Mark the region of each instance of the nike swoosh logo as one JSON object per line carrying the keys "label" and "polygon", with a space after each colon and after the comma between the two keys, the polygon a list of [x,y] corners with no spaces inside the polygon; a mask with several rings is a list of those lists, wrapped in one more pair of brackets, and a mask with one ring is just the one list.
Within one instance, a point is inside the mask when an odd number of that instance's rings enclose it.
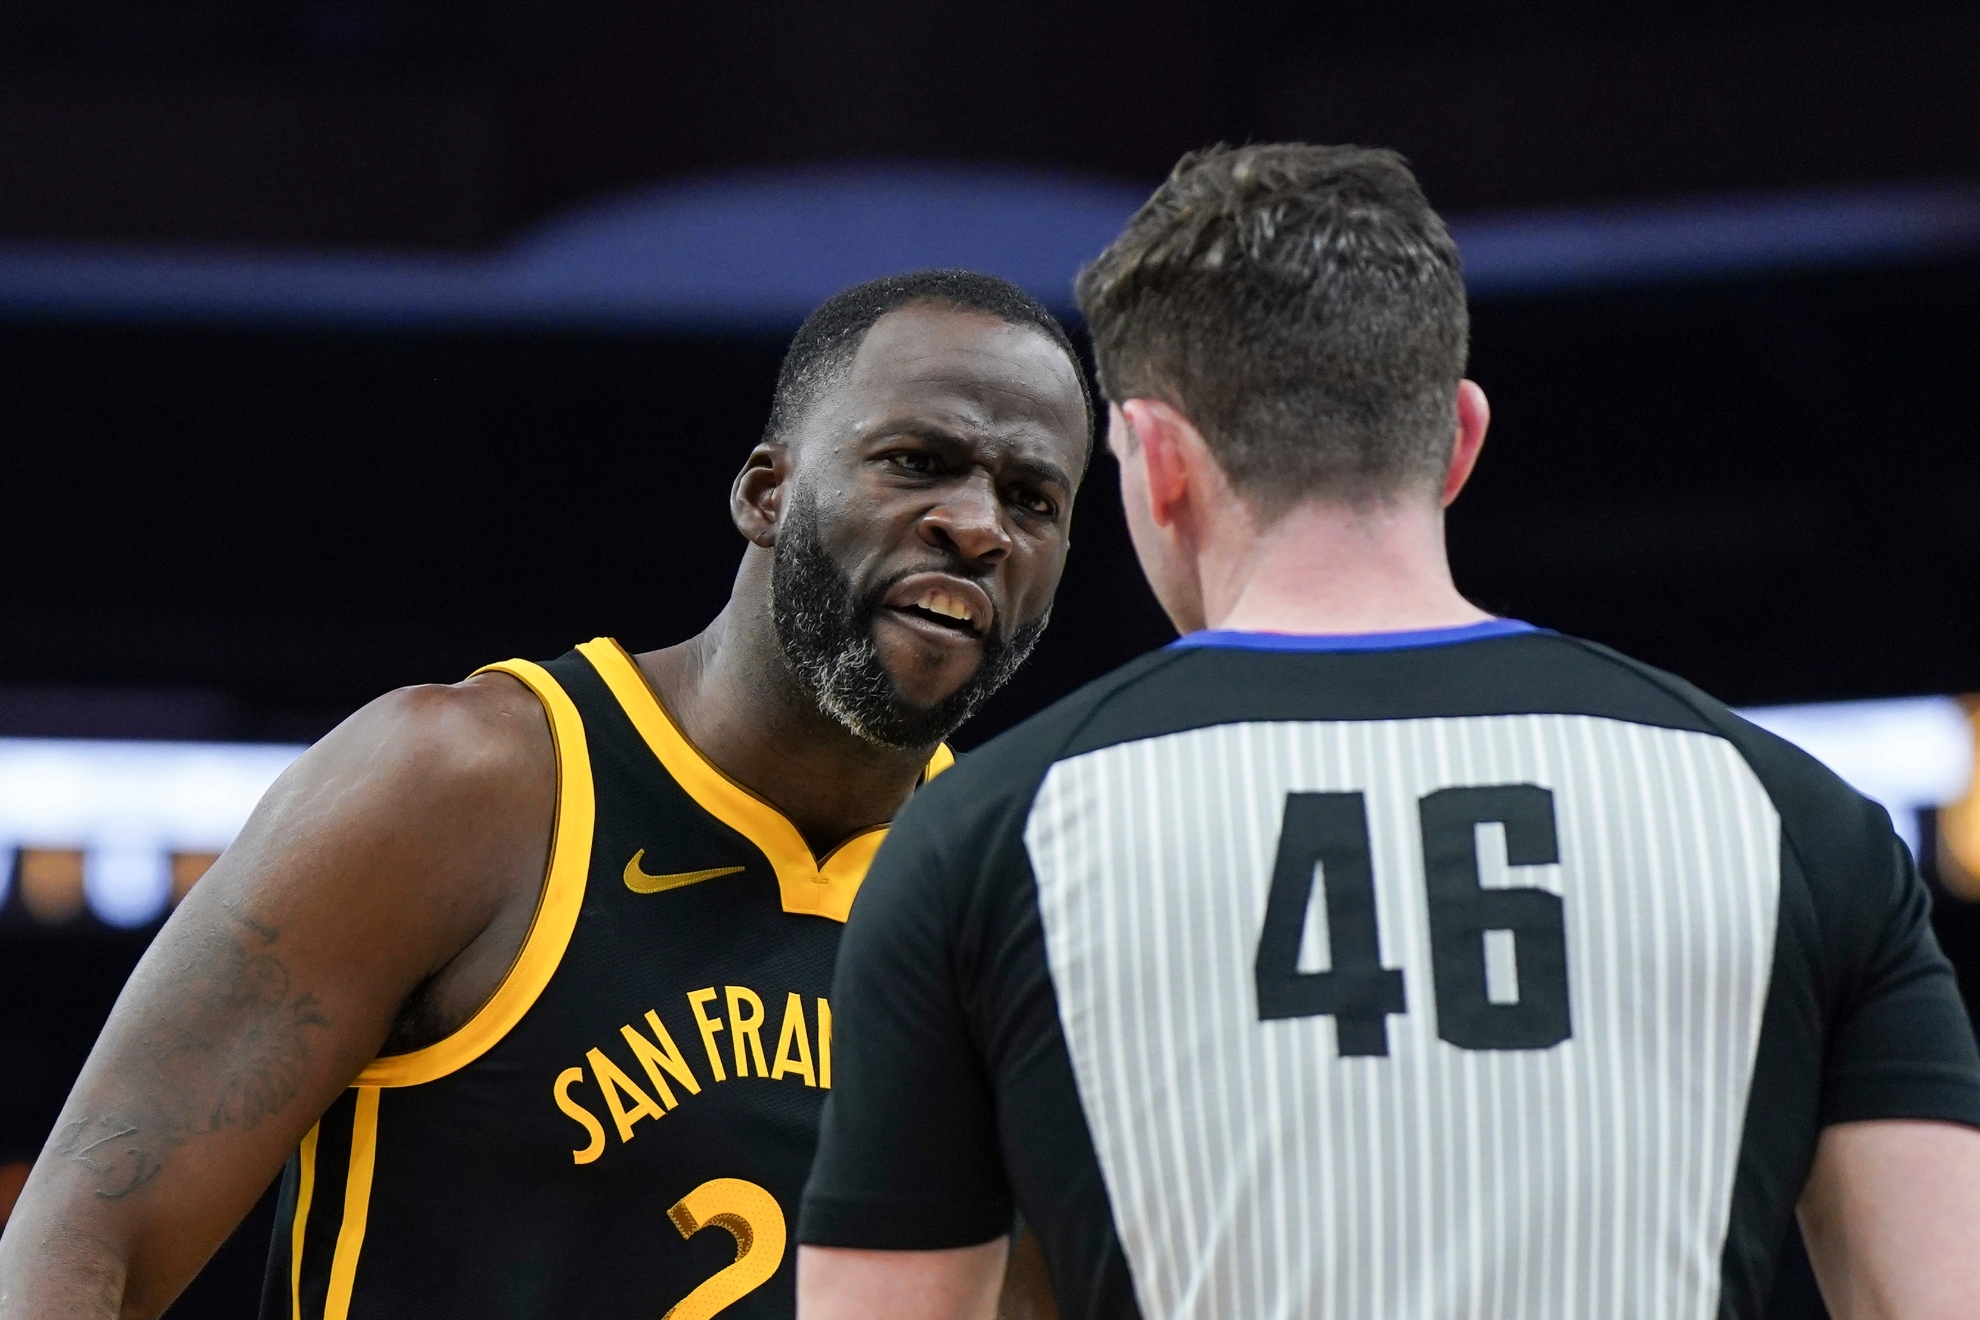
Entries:
{"label": "nike swoosh logo", "polygon": [[624,884],[632,892],[643,895],[661,893],[709,880],[741,872],[746,868],[740,865],[677,873],[656,875],[644,872],[640,866],[645,852],[641,848],[626,865],[623,875]]}

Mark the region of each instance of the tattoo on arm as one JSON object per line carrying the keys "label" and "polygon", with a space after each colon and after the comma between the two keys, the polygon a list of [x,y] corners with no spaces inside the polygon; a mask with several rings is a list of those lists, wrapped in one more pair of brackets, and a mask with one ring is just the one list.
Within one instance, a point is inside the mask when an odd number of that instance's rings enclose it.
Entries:
{"label": "tattoo on arm", "polygon": [[[95,1175],[95,1195],[105,1199],[118,1199],[147,1184],[162,1166],[160,1160],[147,1150],[137,1126],[107,1116],[78,1118],[63,1129],[56,1149]],[[108,1128],[107,1135],[97,1136],[98,1132]],[[133,1143],[127,1138],[140,1138]]]}
{"label": "tattoo on arm", "polygon": [[293,994],[289,970],[275,950],[281,932],[227,908],[238,928],[208,932],[186,951],[158,988],[172,996],[171,1015],[136,1047],[121,1091],[129,1098],[125,1104],[72,1120],[60,1133],[56,1149],[92,1174],[96,1196],[116,1200],[145,1186],[161,1171],[171,1151],[193,1138],[233,1128],[251,1129],[288,1106],[298,1095],[311,1044],[310,1031],[331,1026],[314,994]]}

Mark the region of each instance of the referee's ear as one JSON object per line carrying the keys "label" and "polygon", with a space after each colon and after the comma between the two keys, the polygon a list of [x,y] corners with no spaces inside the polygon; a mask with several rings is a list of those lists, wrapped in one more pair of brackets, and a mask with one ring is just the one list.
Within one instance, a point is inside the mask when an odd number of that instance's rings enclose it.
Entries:
{"label": "referee's ear", "polygon": [[1202,434],[1182,412],[1162,400],[1131,399],[1118,404],[1128,439],[1121,462],[1141,465],[1151,518],[1160,527],[1188,531],[1187,523],[1211,513],[1229,497],[1229,484]]}
{"label": "referee's ear", "polygon": [[1440,500],[1441,507],[1448,508],[1456,499],[1469,479],[1478,459],[1490,422],[1490,406],[1482,387],[1467,378],[1459,383],[1456,400],[1456,434]]}
{"label": "referee's ear", "polygon": [[783,500],[793,469],[789,447],[764,441],[754,448],[732,484],[731,511],[733,524],[752,544],[764,549],[774,548]]}

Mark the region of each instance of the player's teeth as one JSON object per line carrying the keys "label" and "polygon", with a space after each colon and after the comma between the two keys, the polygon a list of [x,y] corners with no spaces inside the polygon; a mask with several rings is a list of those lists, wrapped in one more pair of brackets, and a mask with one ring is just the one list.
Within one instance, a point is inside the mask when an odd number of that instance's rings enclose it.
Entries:
{"label": "player's teeth", "polygon": [[970,612],[963,602],[940,591],[929,591],[916,602],[919,607],[943,616],[966,621],[970,620]]}

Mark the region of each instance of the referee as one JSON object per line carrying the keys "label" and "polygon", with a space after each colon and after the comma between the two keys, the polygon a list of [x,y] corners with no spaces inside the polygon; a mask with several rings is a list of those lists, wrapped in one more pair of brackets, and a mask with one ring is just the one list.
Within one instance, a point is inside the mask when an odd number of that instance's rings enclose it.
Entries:
{"label": "referee", "polygon": [[1099,681],[989,745],[913,800],[876,863],[845,934],[835,986],[835,1084],[799,1225],[804,1320],[990,1316],[1014,1211],[1037,1231],[1062,1315],[1377,1320],[1704,1320],[1758,1317],[1797,1207],[1830,1309],[1841,1320],[1980,1316],[1980,1060],[1911,861],[1883,813],[1813,761],[1682,682],[1597,646],[1482,613],[1457,594],[1446,562],[1442,514],[1470,474],[1488,425],[1485,396],[1463,377],[1468,323],[1456,249],[1401,159],[1384,151],[1274,144],[1188,156],[1078,284],[1095,345],[1133,543],[1182,640]]}

